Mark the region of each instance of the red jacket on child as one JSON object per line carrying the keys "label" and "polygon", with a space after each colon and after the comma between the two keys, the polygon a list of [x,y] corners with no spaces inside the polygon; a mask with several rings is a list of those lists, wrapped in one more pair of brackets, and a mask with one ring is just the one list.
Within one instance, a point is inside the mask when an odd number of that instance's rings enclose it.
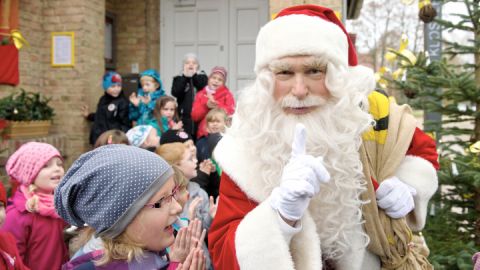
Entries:
{"label": "red jacket on child", "polygon": [[29,268],[24,265],[21,257],[16,246],[16,241],[14,237],[9,233],[0,231],[0,270],[28,270]]}
{"label": "red jacket on child", "polygon": [[[202,90],[197,93],[194,100],[192,109],[191,116],[194,122],[198,123],[199,122],[197,134],[197,139],[208,135],[206,127],[206,116],[210,109],[207,106],[208,99],[206,90],[206,86]],[[217,89],[213,95],[214,98],[217,103],[218,107],[224,109],[227,115],[232,115],[234,111],[235,103],[233,96],[228,88],[224,86],[222,86]]]}
{"label": "red jacket on child", "polygon": [[25,208],[26,199],[21,190],[17,190],[12,199],[13,204],[9,205],[6,210],[7,215],[2,230],[10,233],[14,236],[19,253],[25,265],[33,270],[56,269],[60,269],[62,265],[69,260],[67,247],[63,238],[63,228],[67,225],[62,219],[43,216],[36,213],[28,212]]}

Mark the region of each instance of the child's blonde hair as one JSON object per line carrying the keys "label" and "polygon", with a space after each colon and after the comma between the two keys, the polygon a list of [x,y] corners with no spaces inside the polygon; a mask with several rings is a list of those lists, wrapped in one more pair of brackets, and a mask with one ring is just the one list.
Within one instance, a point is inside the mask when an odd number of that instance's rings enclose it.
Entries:
{"label": "child's blonde hair", "polygon": [[94,145],[94,149],[95,148],[109,144],[122,144],[129,145],[128,137],[127,137],[125,133],[120,130],[113,129],[115,130],[109,130],[104,132],[99,136]]}
{"label": "child's blonde hair", "polygon": [[[134,258],[140,259],[143,254],[143,247],[139,244],[132,240],[132,238],[126,234],[126,230],[123,233],[113,239],[103,239],[100,237],[104,246],[104,251],[103,255],[99,259],[95,260],[95,265],[100,266],[108,263],[114,260],[125,260],[130,261]],[[82,248],[81,247],[88,243],[95,234],[95,229],[89,226],[80,229],[77,239],[78,247]]]}
{"label": "child's blonde hair", "polygon": [[117,260],[122,260],[130,262],[134,259],[138,261],[142,259],[144,252],[144,246],[135,241],[128,234],[126,230],[121,234],[113,239],[105,239],[101,238],[103,245],[103,250],[104,252],[101,258],[95,261],[95,264],[99,266],[104,265],[112,261]]}
{"label": "child's blonde hair", "polygon": [[188,185],[189,181],[185,176],[181,170],[176,165],[172,165],[172,166],[174,173],[174,181],[177,186],[178,184],[179,189],[186,189]]}
{"label": "child's blonde hair", "polygon": [[[183,156],[188,149],[183,143],[177,142],[175,143],[170,143],[161,145],[157,148],[155,152],[171,165],[174,169],[175,175],[174,179],[177,185],[181,188],[188,186],[188,181],[184,175],[181,171],[176,165],[180,163],[183,158]],[[177,176],[177,169],[179,174]]]}
{"label": "child's blonde hair", "polygon": [[206,116],[206,121],[207,123],[219,118],[224,120],[225,122],[226,123],[228,119],[228,116],[224,109],[220,108],[214,108],[209,111]]}

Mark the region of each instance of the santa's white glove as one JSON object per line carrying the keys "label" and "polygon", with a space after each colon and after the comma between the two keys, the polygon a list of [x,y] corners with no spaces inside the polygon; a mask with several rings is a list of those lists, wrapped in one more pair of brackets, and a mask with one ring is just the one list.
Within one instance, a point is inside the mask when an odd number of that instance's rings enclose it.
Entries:
{"label": "santa's white glove", "polygon": [[404,183],[396,177],[388,178],[382,182],[376,192],[377,205],[381,208],[384,209],[387,215],[394,219],[405,217],[408,213],[414,209],[414,203],[413,196],[415,196],[417,192],[414,188]]}
{"label": "santa's white glove", "polygon": [[323,164],[323,157],[316,158],[310,155],[305,154],[306,134],[305,127],[301,124],[297,124],[295,131],[292,147],[292,154],[290,159],[283,171],[280,186],[275,188],[272,192],[270,203],[273,209],[277,210],[285,219],[295,221],[300,220],[309,204],[311,198],[320,191],[320,183],[325,183],[330,180],[330,176]]}

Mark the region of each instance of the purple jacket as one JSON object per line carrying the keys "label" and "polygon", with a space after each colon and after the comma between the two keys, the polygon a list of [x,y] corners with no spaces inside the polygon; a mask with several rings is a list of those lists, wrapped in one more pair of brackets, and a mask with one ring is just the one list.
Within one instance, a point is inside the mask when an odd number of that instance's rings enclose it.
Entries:
{"label": "purple jacket", "polygon": [[55,270],[61,268],[62,264],[68,261],[68,252],[63,237],[63,229],[66,224],[62,219],[58,219],[42,216],[38,214],[28,212],[25,208],[26,199],[21,191],[19,189],[12,198],[13,204],[9,205],[6,210],[6,220],[1,230],[10,232],[15,237],[17,246],[19,253],[23,260],[24,264],[33,270],[39,270],[50,269]]}
{"label": "purple jacket", "polygon": [[473,270],[480,270],[480,252],[476,252],[472,258],[474,266]]}
{"label": "purple jacket", "polygon": [[105,265],[99,266],[94,265],[94,261],[100,259],[103,253],[102,250],[97,250],[92,252],[82,255],[63,265],[62,270],[73,270],[77,269],[86,270],[124,270],[143,269],[156,270],[154,269],[163,270],[174,270],[178,267],[179,263],[174,262],[170,263],[157,254],[150,252],[145,252],[142,262],[135,261],[135,260],[129,263],[125,261],[113,261]]}

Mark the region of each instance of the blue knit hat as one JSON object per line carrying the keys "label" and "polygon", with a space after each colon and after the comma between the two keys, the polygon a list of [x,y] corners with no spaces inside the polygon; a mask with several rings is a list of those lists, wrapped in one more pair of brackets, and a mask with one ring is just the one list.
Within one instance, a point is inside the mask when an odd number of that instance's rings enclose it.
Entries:
{"label": "blue knit hat", "polygon": [[77,226],[83,227],[85,223],[94,228],[97,236],[108,239],[114,238],[122,233],[144,206],[161,188],[173,174],[171,166],[156,154],[136,147],[117,144],[113,144],[100,147],[81,156],[73,164],[55,191],[54,200],[56,211],[67,223]]}
{"label": "blue knit hat", "polygon": [[121,76],[117,73],[112,71],[110,71],[106,73],[105,74],[103,77],[103,89],[106,90],[113,85],[122,85],[122,80]]}

